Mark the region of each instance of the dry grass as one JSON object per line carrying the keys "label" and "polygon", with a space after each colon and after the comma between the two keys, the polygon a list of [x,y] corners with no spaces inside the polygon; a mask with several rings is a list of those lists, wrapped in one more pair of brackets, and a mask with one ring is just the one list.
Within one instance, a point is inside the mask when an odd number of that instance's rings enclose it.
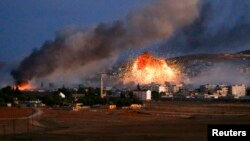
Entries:
{"label": "dry grass", "polygon": [[163,102],[161,103],[152,103],[147,105],[147,108],[138,111],[126,110],[91,109],[86,109],[78,112],[62,110],[63,109],[51,109],[49,108],[43,109],[44,113],[37,121],[37,125],[32,127],[32,133],[26,134],[21,134],[16,136],[16,140],[21,141],[27,140],[36,141],[52,141],[56,140],[65,141],[94,141],[98,140],[111,141],[117,141],[115,140],[124,141],[130,140],[139,141],[151,141],[155,140],[157,141],[161,140],[180,141],[180,140],[187,141],[199,141],[206,140],[207,124],[218,124],[216,123],[229,124],[235,123],[242,124],[250,124],[250,115],[249,104],[231,103],[232,104],[224,103],[211,103],[207,104],[203,103],[171,102]]}
{"label": "dry grass", "polygon": [[16,118],[25,117],[30,115],[35,111],[31,108],[17,108],[15,107],[11,108],[1,107],[0,110],[0,119],[3,118]]}

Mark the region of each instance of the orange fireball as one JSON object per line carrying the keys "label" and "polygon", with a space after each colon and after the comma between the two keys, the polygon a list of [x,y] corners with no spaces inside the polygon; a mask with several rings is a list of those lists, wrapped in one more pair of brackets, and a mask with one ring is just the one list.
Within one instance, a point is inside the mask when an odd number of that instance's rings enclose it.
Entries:
{"label": "orange fireball", "polygon": [[134,82],[142,84],[148,84],[153,82],[156,83],[162,84],[166,82],[177,82],[179,81],[179,77],[178,73],[179,73],[178,69],[172,66],[172,67],[169,66],[164,59],[161,58],[157,58],[150,54],[146,52],[141,55],[135,60],[134,60],[132,64],[126,72],[125,76],[124,77],[124,82]]}
{"label": "orange fireball", "polygon": [[22,82],[18,84],[17,83],[16,88],[21,91],[31,90],[32,88],[32,86],[27,82]]}

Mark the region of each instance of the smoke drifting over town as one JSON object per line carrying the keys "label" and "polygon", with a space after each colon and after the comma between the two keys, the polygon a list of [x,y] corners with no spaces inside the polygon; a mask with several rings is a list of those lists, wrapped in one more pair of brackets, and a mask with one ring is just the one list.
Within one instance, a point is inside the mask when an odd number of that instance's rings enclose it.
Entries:
{"label": "smoke drifting over town", "polygon": [[54,40],[45,42],[41,48],[35,51],[24,59],[20,64],[19,67],[12,71],[12,75],[16,81],[26,81],[36,79],[58,73],[63,74],[67,74],[67,72],[78,72],[78,75],[84,76],[89,69],[88,66],[92,66],[91,71],[92,73],[96,73],[100,72],[100,68],[109,64],[125,49],[143,47],[150,43],[167,38],[175,31],[180,28],[193,22],[198,16],[198,0],[163,0],[161,1],[157,1],[150,5],[131,13],[124,19],[115,21],[112,23],[101,23],[93,27],[85,29],[66,29],[58,34]]}
{"label": "smoke drifting over town", "polygon": [[246,0],[236,0],[218,1],[204,0],[200,1],[201,5],[200,10],[200,15],[193,23],[189,25],[184,27],[177,32],[159,48],[161,51],[168,52],[172,53],[173,55],[180,54],[208,53],[229,52],[233,53],[244,50],[250,49],[250,35],[248,34],[250,31],[250,1]]}
{"label": "smoke drifting over town", "polygon": [[[79,83],[84,81],[86,77],[91,79],[91,75],[95,75],[104,71],[113,66],[121,55],[129,49],[136,50],[146,47],[155,42],[159,42],[160,46],[150,48],[155,52],[160,52],[164,55],[172,54],[174,56],[199,53],[236,52],[249,49],[250,35],[249,36],[250,28],[250,1],[246,0],[242,0],[238,1],[234,0],[221,1],[199,0],[161,0],[155,1],[150,5],[145,6],[130,13],[126,18],[109,23],[100,23],[88,28],[76,28],[72,27],[64,29],[58,33],[54,40],[45,42],[41,47],[22,60],[19,66],[10,73],[16,81],[44,80],[57,83]],[[217,78],[213,72],[215,70],[219,72],[224,67],[220,67],[221,69],[211,68],[207,71],[192,79],[194,84],[202,79],[207,80],[201,76],[210,77],[213,83]],[[231,79],[227,76],[235,76],[235,72],[229,72],[224,75],[220,75],[225,82],[234,82],[235,77]],[[250,83],[239,75],[239,82],[243,82]]]}
{"label": "smoke drifting over town", "polygon": [[250,86],[250,83],[249,78],[250,74],[249,73],[245,73],[241,71],[240,70],[241,66],[239,64],[223,63],[218,63],[210,67],[204,71],[198,74],[196,77],[190,78],[190,83],[194,85],[198,86],[201,84],[209,84],[207,83],[214,84],[231,84],[229,85],[238,84],[245,84],[246,86]]}

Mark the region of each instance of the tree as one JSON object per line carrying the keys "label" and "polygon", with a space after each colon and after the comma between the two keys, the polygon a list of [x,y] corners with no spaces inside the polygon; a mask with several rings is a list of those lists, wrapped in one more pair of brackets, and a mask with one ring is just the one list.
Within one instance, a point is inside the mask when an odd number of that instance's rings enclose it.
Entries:
{"label": "tree", "polygon": [[161,96],[159,92],[155,91],[152,91],[152,99],[157,101],[160,100]]}
{"label": "tree", "polygon": [[84,94],[86,94],[86,92],[84,88],[83,87],[79,87],[77,91],[77,93]]}
{"label": "tree", "polygon": [[52,95],[46,95],[43,97],[41,97],[42,102],[47,105],[50,106],[56,105],[55,104],[55,103],[54,99]]}
{"label": "tree", "polygon": [[137,89],[139,92],[141,89],[140,84],[138,82]]}
{"label": "tree", "polygon": [[6,86],[8,87],[5,87],[1,89],[2,93],[7,94],[13,94],[14,92],[14,91],[11,86]]}
{"label": "tree", "polygon": [[19,96],[19,95],[21,92],[17,90],[14,90],[11,86],[7,86],[7,87],[2,88],[0,94],[0,98],[1,98],[6,102],[13,102],[13,98]]}
{"label": "tree", "polygon": [[2,103],[3,105],[5,102],[5,100],[4,99],[0,97],[0,107]]}

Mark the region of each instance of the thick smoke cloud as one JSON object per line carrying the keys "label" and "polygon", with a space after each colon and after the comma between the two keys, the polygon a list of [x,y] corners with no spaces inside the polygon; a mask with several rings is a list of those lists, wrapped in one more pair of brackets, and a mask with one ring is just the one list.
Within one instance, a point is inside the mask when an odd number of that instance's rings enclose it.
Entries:
{"label": "thick smoke cloud", "polygon": [[84,75],[86,66],[95,63],[95,66],[99,66],[96,70],[91,69],[93,74],[99,71],[99,67],[109,64],[105,60],[112,60],[124,50],[133,47],[142,47],[150,43],[167,38],[177,29],[193,22],[198,16],[198,0],[162,0],[154,2],[152,5],[147,6],[128,15],[128,17],[123,20],[114,21],[113,23],[101,23],[93,27],[85,29],[66,29],[58,34],[54,40],[45,42],[43,46],[28,56],[20,63],[19,67],[12,71],[12,76],[18,81],[31,80],[55,74],[64,72],[73,72],[76,70],[82,70],[79,75]]}
{"label": "thick smoke cloud", "polygon": [[190,83],[194,85],[198,86],[202,84],[208,84],[206,83],[215,84],[231,84],[229,85],[238,84],[245,84],[246,86],[250,86],[249,76],[250,76],[249,72],[242,72],[240,68],[242,67],[238,64],[228,63],[218,63],[213,66],[208,68],[207,70],[202,72],[197,76],[190,79],[189,82]]}
{"label": "thick smoke cloud", "polygon": [[166,53],[170,52],[174,55],[200,53],[236,52],[248,49],[250,49],[250,34],[249,36],[250,28],[250,0],[229,0],[225,1],[217,0],[202,0],[200,6],[200,16],[190,25],[186,26],[182,28],[177,32],[159,48]]}

